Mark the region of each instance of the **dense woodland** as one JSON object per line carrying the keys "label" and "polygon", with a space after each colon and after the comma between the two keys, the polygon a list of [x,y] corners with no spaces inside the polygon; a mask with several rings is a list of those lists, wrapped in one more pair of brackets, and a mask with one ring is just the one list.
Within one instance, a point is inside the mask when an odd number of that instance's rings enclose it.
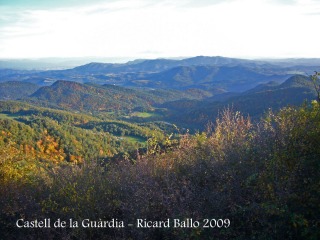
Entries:
{"label": "dense woodland", "polygon": [[[319,74],[315,73],[311,78],[299,75],[290,78],[282,83],[272,83],[262,84],[245,92],[218,97],[215,92],[200,89],[178,90],[152,89],[135,89],[109,85],[84,84],[67,81],[59,81],[50,86],[40,88],[28,84],[26,89],[18,84],[13,87],[11,96],[20,95],[14,100],[0,100],[0,239],[233,239],[320,239],[320,191],[320,135]],[[127,224],[125,228],[17,228],[16,221],[22,218],[30,221],[48,218],[67,220],[71,218],[80,222],[84,219],[99,220],[110,220],[114,218]],[[127,226],[128,223],[135,223],[136,219],[163,220],[169,219],[230,219],[230,227],[194,228],[158,228],[142,229]],[[5,92],[10,93],[10,83],[5,83]]]}

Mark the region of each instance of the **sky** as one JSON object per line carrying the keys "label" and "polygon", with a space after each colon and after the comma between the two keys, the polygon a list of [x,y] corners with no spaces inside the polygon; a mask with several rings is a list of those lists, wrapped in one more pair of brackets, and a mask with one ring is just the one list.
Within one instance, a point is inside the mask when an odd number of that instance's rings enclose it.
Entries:
{"label": "sky", "polygon": [[320,0],[314,0],[166,0],[27,0],[0,0],[0,58],[36,58],[59,57],[64,58],[79,57],[150,58],[205,56],[218,56],[246,58],[320,58],[320,49],[319,45],[320,33],[319,25],[320,21]]}

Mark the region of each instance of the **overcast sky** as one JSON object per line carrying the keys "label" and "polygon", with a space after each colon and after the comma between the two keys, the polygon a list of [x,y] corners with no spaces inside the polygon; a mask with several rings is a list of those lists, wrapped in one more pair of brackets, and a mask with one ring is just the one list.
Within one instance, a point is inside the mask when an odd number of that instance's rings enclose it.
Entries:
{"label": "overcast sky", "polygon": [[220,56],[250,58],[320,57],[320,0],[172,0],[168,1],[150,0],[0,0],[0,58],[31,58],[54,57],[111,57],[140,58],[185,57],[202,55],[211,56]]}

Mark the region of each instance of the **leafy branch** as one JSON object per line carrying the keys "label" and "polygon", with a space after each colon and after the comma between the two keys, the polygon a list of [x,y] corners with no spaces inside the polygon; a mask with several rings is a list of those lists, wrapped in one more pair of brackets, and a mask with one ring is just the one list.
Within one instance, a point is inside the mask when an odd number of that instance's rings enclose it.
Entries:
{"label": "leafy branch", "polygon": [[311,79],[313,83],[315,89],[317,93],[317,102],[320,103],[320,82],[319,75],[320,77],[320,72],[315,71],[315,72],[312,76],[311,74]]}

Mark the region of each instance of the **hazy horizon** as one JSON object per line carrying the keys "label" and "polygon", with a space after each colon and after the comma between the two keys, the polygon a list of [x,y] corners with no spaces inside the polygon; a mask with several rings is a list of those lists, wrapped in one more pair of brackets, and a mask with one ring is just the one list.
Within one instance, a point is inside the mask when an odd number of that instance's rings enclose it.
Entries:
{"label": "hazy horizon", "polygon": [[165,57],[167,56],[159,57],[145,57],[143,58],[126,56],[122,57],[98,56],[87,56],[71,57],[73,56],[67,57],[52,56],[44,57],[0,57],[1,62],[2,61],[13,61],[18,60],[16,61],[27,60],[33,61],[44,60],[52,60],[63,61],[76,60],[93,59],[110,61],[121,62],[140,60],[153,60],[160,59],[179,60],[198,57],[218,57],[234,59],[253,60],[262,60],[271,61],[297,59],[320,59],[320,55],[319,57],[302,57],[304,56],[298,57],[266,57],[262,56],[258,57],[238,57],[232,56],[210,55],[193,55],[191,56],[171,56]]}

